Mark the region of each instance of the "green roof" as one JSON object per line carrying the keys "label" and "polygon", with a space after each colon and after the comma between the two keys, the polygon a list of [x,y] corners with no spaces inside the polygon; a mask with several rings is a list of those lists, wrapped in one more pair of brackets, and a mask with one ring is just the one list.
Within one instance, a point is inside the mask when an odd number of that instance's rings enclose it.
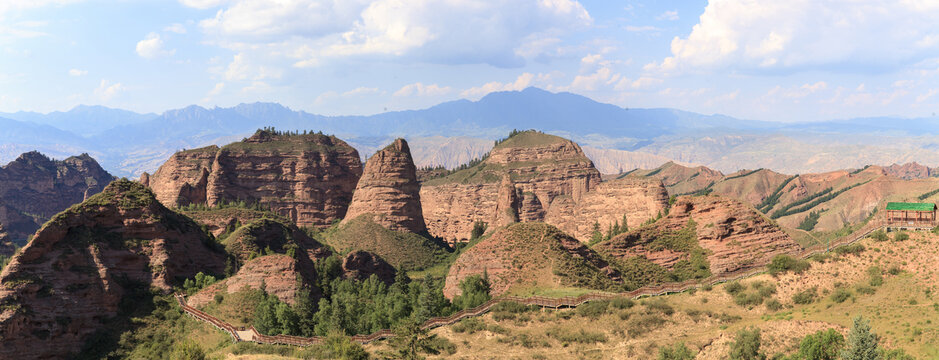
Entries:
{"label": "green roof", "polygon": [[936,208],[936,204],[932,203],[916,203],[894,202],[889,202],[887,205],[886,210],[892,210],[915,211],[934,211]]}

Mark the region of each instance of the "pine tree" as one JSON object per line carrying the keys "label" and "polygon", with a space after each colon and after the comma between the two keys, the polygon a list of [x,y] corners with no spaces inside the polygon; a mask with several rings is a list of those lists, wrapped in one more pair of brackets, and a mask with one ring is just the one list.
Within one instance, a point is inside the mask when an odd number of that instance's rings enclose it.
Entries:
{"label": "pine tree", "polygon": [[603,236],[600,229],[600,225],[598,221],[596,221],[593,226],[590,243],[593,244],[598,243],[603,240]]}
{"label": "pine tree", "polygon": [[854,319],[852,328],[849,333],[845,349],[841,353],[841,359],[846,360],[875,360],[879,359],[878,344],[879,340],[879,336],[872,332],[868,321],[857,315]]}

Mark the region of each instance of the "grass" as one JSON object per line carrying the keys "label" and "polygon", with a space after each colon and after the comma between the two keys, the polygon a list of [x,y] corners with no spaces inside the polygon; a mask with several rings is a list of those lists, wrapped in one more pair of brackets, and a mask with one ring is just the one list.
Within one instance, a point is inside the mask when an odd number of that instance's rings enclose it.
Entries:
{"label": "grass", "polygon": [[[696,224],[690,220],[682,230],[669,230],[652,224],[644,226],[626,235],[602,242],[593,247],[600,253],[610,258],[621,269],[626,287],[631,290],[650,284],[668,282],[678,282],[691,279],[704,279],[711,276],[708,258],[708,251],[700,246],[697,239]],[[668,250],[687,254],[685,258],[677,262],[670,270],[652,262],[641,256],[635,256],[627,258],[617,258],[611,254],[610,249],[617,248],[621,242],[632,244],[640,244],[650,251]]]}
{"label": "grass", "polygon": [[425,269],[445,261],[449,253],[446,247],[439,242],[418,234],[392,231],[371,220],[371,214],[364,214],[345,223],[339,224],[320,233],[320,240],[329,245],[341,253],[347,253],[354,250],[364,250],[376,254],[396,268],[405,271]]}

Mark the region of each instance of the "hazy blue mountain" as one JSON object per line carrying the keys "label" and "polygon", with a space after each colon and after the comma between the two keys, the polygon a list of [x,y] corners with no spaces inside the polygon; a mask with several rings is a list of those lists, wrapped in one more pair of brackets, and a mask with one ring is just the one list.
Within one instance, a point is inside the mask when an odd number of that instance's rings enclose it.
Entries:
{"label": "hazy blue mountain", "polygon": [[0,117],[48,125],[83,136],[91,136],[117,126],[135,124],[148,120],[157,116],[156,114],[141,114],[126,110],[108,108],[103,106],[94,106],[80,105],[68,111],[64,112],[57,111],[46,114],[31,112],[0,113]]}
{"label": "hazy blue mountain", "polygon": [[[916,160],[929,164],[939,159],[928,155],[939,146],[939,123],[936,118],[902,119],[883,117],[804,123],[785,123],[744,120],[722,115],[708,115],[672,109],[623,108],[570,93],[553,93],[537,88],[523,90],[491,93],[477,101],[459,100],[442,103],[425,109],[390,112],[367,116],[324,116],[293,110],[276,103],[250,103],[228,108],[191,106],[154,115],[96,106],[80,106],[69,111],[44,114],[21,112],[8,115],[17,119],[0,119],[0,161],[15,158],[17,150],[38,150],[53,155],[88,152],[113,174],[135,176],[144,171],[152,171],[176,150],[237,141],[262,127],[273,126],[282,130],[311,130],[334,134],[356,146],[364,157],[398,136],[429,139],[421,151],[436,151],[440,154],[421,154],[416,157],[429,160],[425,165],[454,163],[442,157],[464,158],[473,154],[454,151],[452,143],[435,137],[462,137],[488,141],[505,136],[512,129],[535,129],[571,138],[583,145],[597,149],[592,153],[611,158],[601,160],[616,168],[640,163],[642,159],[668,159],[707,165],[729,172],[746,167],[764,167],[795,172],[828,170],[873,161],[884,163]],[[811,160],[810,155],[823,150],[839,155],[823,161]],[[626,155],[606,149],[640,152]]]}

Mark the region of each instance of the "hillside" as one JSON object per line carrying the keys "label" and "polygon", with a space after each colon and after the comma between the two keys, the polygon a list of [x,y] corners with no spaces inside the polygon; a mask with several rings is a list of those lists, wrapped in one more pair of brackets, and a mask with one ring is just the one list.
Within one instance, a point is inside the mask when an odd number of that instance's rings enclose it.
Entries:
{"label": "hillside", "polygon": [[323,231],[318,238],[341,254],[345,254],[358,250],[363,250],[376,254],[399,270],[412,270],[426,268],[440,261],[448,252],[446,246],[421,234],[391,230],[373,220],[374,214],[364,214],[354,218],[348,219],[337,225]]}
{"label": "hillside", "polygon": [[635,285],[707,278],[711,276],[721,276],[763,267],[776,255],[796,253],[802,249],[791,237],[768,219],[748,206],[732,199],[716,196],[678,197],[666,216],[654,222],[595,245],[596,251],[607,256],[625,267],[624,277],[633,279]]}
{"label": "hillside", "polygon": [[498,295],[508,293],[524,293],[534,291],[547,291],[573,287],[606,291],[614,291],[622,289],[619,271],[610,265],[600,256],[577,240],[567,235],[550,225],[542,223],[517,223],[501,228],[463,252],[449,270],[443,293],[449,298],[460,295],[459,284],[464,278],[473,275],[487,275],[492,285],[492,295]]}
{"label": "hillside", "polygon": [[199,272],[222,274],[225,266],[225,255],[195,222],[161,205],[150,191],[139,184],[125,180],[118,180],[105,187],[102,192],[54,216],[0,273],[0,303],[3,309],[0,313],[0,331],[3,335],[0,358],[64,358],[68,354],[82,350],[86,340],[96,337],[102,346],[88,351],[106,351],[106,344],[123,331],[133,329],[126,319],[138,309],[145,309],[152,296],[151,287],[160,292],[170,291],[171,287]]}

